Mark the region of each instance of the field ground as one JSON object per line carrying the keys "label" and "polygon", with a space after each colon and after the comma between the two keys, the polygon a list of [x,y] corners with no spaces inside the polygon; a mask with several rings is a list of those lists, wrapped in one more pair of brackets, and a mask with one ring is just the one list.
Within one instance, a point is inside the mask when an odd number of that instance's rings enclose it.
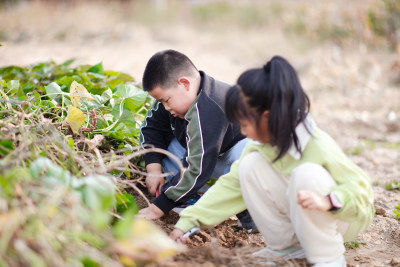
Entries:
{"label": "field ground", "polygon": [[[370,228],[359,236],[359,248],[348,248],[345,255],[349,266],[400,266],[400,221],[393,218],[393,209],[400,201],[400,190],[385,190],[385,184],[393,180],[400,180],[400,91],[399,87],[400,67],[400,54],[382,49],[371,49],[354,41],[354,45],[340,46],[330,42],[311,42],[292,35],[288,37],[279,22],[270,21],[267,25],[243,28],[217,25],[215,29],[210,25],[201,25],[191,22],[189,13],[180,13],[180,21],[162,24],[157,22],[156,14],[153,19],[139,21],[132,18],[130,13],[135,7],[124,1],[117,5],[113,2],[96,4],[92,1],[88,4],[76,2],[73,6],[57,5],[50,1],[44,2],[23,2],[16,6],[0,9],[0,66],[30,64],[50,60],[61,62],[75,57],[75,64],[95,64],[102,61],[105,69],[127,72],[140,80],[145,65],[149,57],[159,50],[172,48],[187,54],[199,68],[220,80],[233,83],[240,73],[249,67],[258,67],[276,54],[282,55],[292,62],[298,71],[304,88],[311,98],[311,111],[319,126],[333,136],[352,160],[360,166],[370,175],[375,195],[375,206],[377,214]],[[188,251],[160,264],[160,266],[258,266],[248,253],[265,245],[260,234],[248,234],[242,231],[234,232],[235,220],[228,220],[216,228],[205,231],[193,239]],[[172,213],[156,223],[168,232],[171,230],[178,217]],[[286,1],[289,7],[298,6],[318,8],[317,1]],[[326,1],[339,9],[346,1]],[[285,265],[305,265],[304,261]]]}

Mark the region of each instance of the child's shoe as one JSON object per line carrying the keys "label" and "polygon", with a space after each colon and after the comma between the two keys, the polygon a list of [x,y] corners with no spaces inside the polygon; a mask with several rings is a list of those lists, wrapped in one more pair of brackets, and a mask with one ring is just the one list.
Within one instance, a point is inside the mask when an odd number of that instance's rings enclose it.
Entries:
{"label": "child's shoe", "polygon": [[297,245],[295,245],[282,250],[274,250],[267,248],[265,248],[253,253],[253,255],[261,257],[270,257],[271,255],[283,257],[285,260],[296,259],[305,258],[305,253],[301,246]]}
{"label": "child's shoe", "polygon": [[238,218],[238,222],[237,222],[239,227],[246,229],[247,232],[250,233],[258,233],[258,229],[251,216],[247,209],[244,211],[239,213],[235,216]]}
{"label": "child's shoe", "polygon": [[269,261],[263,262],[261,262],[265,265],[269,265],[273,266],[277,264],[272,260],[275,257],[281,257],[286,260],[297,259],[305,258],[305,253],[301,246],[298,245],[294,245],[283,250],[274,250],[267,248],[262,249],[253,253],[253,255],[258,257],[265,258]]}
{"label": "child's shoe", "polygon": [[316,263],[313,267],[346,267],[346,261],[344,255],[341,255],[340,257],[333,261],[329,262],[320,263]]}

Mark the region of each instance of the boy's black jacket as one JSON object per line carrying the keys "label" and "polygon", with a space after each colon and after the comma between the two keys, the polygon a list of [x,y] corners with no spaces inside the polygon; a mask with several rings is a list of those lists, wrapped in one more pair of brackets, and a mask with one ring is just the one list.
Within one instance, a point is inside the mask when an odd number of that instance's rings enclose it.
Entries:
{"label": "boy's black jacket", "polygon": [[[183,163],[184,167],[187,167],[182,176],[178,174],[174,177],[162,187],[161,194],[152,202],[165,213],[185,202],[205,184],[209,180],[217,161],[218,156],[227,151],[239,141],[245,137],[241,135],[239,125],[235,124],[229,123],[224,113],[225,96],[231,85],[215,80],[200,70],[201,80],[200,89],[195,102],[189,109],[185,116],[185,119],[174,117],[166,110],[162,104],[156,101],[148,112],[141,128],[141,144],[150,144],[156,147],[167,150],[169,144],[175,136],[182,146],[186,148],[186,154]],[[161,163],[165,155],[158,153],[147,153],[144,157],[146,165],[152,163]]]}

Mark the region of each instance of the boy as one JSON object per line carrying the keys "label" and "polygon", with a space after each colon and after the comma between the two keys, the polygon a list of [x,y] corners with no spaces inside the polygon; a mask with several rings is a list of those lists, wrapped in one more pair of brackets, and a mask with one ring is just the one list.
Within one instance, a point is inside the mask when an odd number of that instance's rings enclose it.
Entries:
{"label": "boy", "polygon": [[[238,159],[247,141],[241,133],[238,125],[229,123],[224,113],[225,95],[230,85],[217,81],[198,70],[189,58],[182,53],[172,50],[165,50],[157,53],[151,57],[146,66],[142,81],[143,89],[156,99],[152,107],[148,112],[141,128],[141,145],[150,145],[170,151],[181,160],[185,169],[181,174],[178,167],[172,160],[159,153],[147,153],[144,157],[147,171],[150,175],[146,177],[146,184],[150,193],[158,195],[151,205],[147,208],[140,210],[139,214],[149,219],[158,219],[171,210],[185,203],[195,202],[197,193],[207,182],[211,178],[216,178],[225,173],[229,172],[231,163]],[[242,226],[249,230],[256,229],[247,211],[237,214]],[[173,175],[168,176],[165,185],[163,173],[169,173],[173,171]]]}

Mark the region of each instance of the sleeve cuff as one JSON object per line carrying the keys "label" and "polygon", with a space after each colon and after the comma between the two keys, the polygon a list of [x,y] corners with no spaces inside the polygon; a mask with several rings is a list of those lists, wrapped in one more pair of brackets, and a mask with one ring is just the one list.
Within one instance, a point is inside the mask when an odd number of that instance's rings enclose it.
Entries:
{"label": "sleeve cuff", "polygon": [[163,193],[161,193],[153,202],[154,206],[155,205],[163,211],[165,215],[166,214],[170,212],[169,211],[176,207],[180,205],[180,204],[170,199]]}
{"label": "sleeve cuff", "polygon": [[155,153],[154,152],[150,153],[147,153],[143,155],[145,162],[146,165],[153,163],[160,163],[161,165],[163,158],[164,160],[164,155],[159,153]]}
{"label": "sleeve cuff", "polygon": [[190,222],[190,220],[186,220],[182,218],[180,219],[179,220],[174,227],[179,229],[183,231],[184,232],[186,232],[190,230],[191,229],[196,226],[196,225]]}

